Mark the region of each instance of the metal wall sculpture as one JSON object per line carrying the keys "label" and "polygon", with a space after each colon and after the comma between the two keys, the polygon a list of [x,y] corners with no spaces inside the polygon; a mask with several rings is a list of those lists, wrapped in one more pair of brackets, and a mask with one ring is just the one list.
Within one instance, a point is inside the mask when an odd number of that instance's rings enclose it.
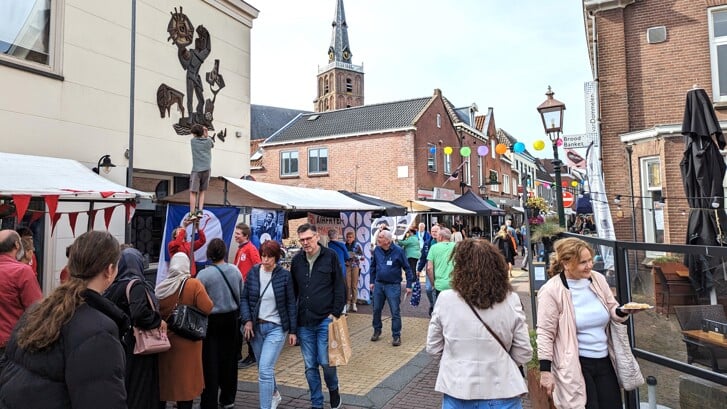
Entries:
{"label": "metal wall sculpture", "polygon": [[[209,32],[204,26],[200,25],[195,28],[180,6],[179,11],[175,8],[167,27],[168,38],[177,48],[177,56],[180,64],[186,73],[186,111],[184,100],[185,94],[163,83],[157,88],[157,104],[162,118],[170,114],[171,108],[175,103],[182,117],[172,126],[178,135],[188,135],[193,124],[200,124],[206,126],[210,131],[214,131],[213,120],[214,107],[217,94],[226,86],[223,77],[219,71],[220,62],[215,58],[213,69],[205,74],[205,79],[212,94],[212,99],[204,97],[204,88],[200,74],[201,67],[211,52],[211,40]],[[214,135],[223,142],[226,135],[226,129]],[[198,36],[194,38],[195,31]]]}

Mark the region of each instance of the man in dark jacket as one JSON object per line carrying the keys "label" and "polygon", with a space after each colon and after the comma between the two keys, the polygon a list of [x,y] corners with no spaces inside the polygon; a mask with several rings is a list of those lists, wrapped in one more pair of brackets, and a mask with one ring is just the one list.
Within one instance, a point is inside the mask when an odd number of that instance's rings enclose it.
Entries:
{"label": "man in dark jacket", "polygon": [[382,326],[381,315],[385,299],[388,303],[392,318],[392,346],[401,346],[401,332],[402,324],[400,312],[401,294],[401,271],[405,269],[407,282],[406,289],[406,295],[410,294],[412,285],[414,281],[414,274],[403,250],[392,242],[393,238],[391,231],[386,230],[379,233],[377,240],[377,246],[374,251],[373,258],[370,268],[370,288],[373,295],[373,322],[374,332],[370,341],[378,341],[381,334]]}
{"label": "man in dark jacket", "polygon": [[340,317],[345,303],[345,286],[340,264],[334,251],[324,247],[318,243],[318,234],[315,226],[307,223],[297,228],[298,238],[303,251],[294,256],[291,263],[291,272],[293,277],[295,292],[298,299],[298,336],[305,365],[305,372],[310,392],[313,409],[322,409],[324,401],[319,369],[319,364],[323,369],[324,379],[330,394],[330,405],[332,409],[342,408],[342,402],[339,392],[336,368],[329,366],[327,353],[328,345],[328,327],[334,317]]}

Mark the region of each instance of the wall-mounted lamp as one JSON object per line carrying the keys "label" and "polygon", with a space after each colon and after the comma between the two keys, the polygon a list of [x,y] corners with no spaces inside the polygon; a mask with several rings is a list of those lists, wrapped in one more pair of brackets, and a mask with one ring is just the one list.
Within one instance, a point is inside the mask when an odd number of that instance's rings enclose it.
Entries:
{"label": "wall-mounted lamp", "polygon": [[103,168],[103,172],[107,174],[110,173],[110,168],[115,167],[116,167],[116,165],[112,163],[111,158],[110,160],[110,155],[103,155],[98,161],[97,166],[92,169],[95,173],[99,174],[101,168]]}

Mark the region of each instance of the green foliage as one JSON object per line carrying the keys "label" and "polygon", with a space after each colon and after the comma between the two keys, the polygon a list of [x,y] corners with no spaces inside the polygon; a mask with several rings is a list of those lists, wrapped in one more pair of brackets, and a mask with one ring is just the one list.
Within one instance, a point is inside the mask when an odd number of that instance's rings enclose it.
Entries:
{"label": "green foliage", "polygon": [[679,263],[683,262],[683,256],[681,255],[671,253],[667,253],[667,254],[654,258],[651,262],[653,264],[664,264],[672,262],[679,262]]}
{"label": "green foliage", "polygon": [[550,209],[550,207],[543,197],[529,197],[526,201],[526,207],[538,209],[541,213],[547,213]]}
{"label": "green foliage", "polygon": [[532,347],[533,351],[531,360],[527,364],[527,369],[539,369],[539,361],[537,353],[537,337],[535,328],[529,331],[530,343]]}
{"label": "green foliage", "polygon": [[551,238],[557,236],[565,231],[565,229],[559,225],[557,219],[547,218],[545,222],[536,226],[531,226],[531,242],[540,242],[544,237]]}

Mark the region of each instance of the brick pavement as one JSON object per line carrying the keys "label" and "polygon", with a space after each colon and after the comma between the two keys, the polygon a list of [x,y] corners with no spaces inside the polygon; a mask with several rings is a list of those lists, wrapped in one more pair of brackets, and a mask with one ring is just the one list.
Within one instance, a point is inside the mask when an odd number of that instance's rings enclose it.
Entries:
{"label": "brick pavement", "polygon": [[[354,352],[354,357],[349,365],[339,369],[339,380],[345,409],[392,409],[409,408],[436,409],[441,407],[441,394],[434,390],[438,369],[438,359],[430,356],[424,351],[428,321],[428,300],[423,292],[421,304],[415,308],[410,306],[408,300],[402,303],[403,329],[402,336],[403,346],[395,348],[390,345],[390,320],[387,307],[383,310],[384,327],[381,341],[370,343],[371,327],[371,305],[359,305],[357,313],[349,313],[349,324]],[[295,347],[286,347],[276,367],[276,374],[283,400],[279,408],[311,408],[299,348]],[[257,408],[257,367],[240,370],[236,408]],[[514,269],[513,286],[523,299],[526,313],[530,318],[527,278],[526,272]],[[526,398],[523,403],[524,408],[531,408]],[[324,386],[324,395],[328,406],[328,394]]]}

